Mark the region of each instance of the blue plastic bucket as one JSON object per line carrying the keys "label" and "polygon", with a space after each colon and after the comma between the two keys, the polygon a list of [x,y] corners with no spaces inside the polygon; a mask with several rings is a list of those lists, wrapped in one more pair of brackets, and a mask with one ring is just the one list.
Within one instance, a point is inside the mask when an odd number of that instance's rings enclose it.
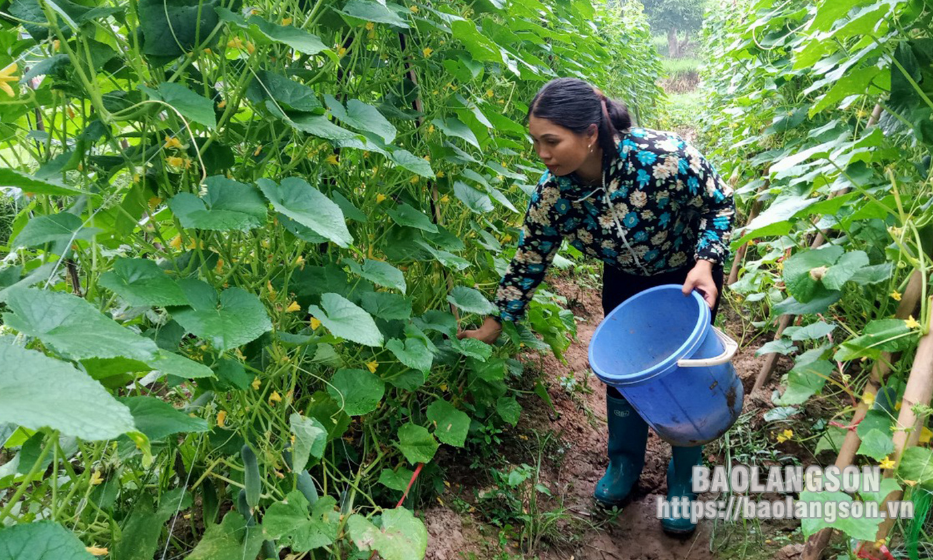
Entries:
{"label": "blue plastic bucket", "polygon": [[609,313],[595,331],[589,346],[589,362],[597,377],[606,384],[616,387],[661,438],[676,446],[695,446],[717,439],[732,426],[741,412],[744,390],[730,361],[738,346],[733,340],[711,325],[709,307],[697,291],[685,298],[680,285],[662,285],[642,292],[625,301]]}

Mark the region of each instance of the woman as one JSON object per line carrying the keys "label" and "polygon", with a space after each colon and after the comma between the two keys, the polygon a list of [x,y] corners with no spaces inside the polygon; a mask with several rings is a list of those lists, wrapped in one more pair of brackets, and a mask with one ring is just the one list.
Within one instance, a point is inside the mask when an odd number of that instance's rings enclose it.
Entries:
{"label": "woman", "polygon": [[[493,343],[501,332],[501,321],[518,321],[564,239],[585,254],[604,260],[602,303],[605,315],[635,293],[661,284],[682,283],[685,296],[696,288],[711,308],[715,318],[734,213],[732,191],[700,153],[674,134],[633,127],[625,105],[607,98],[585,81],[562,77],[546,84],[537,94],[529,107],[528,124],[536,152],[549,169],[541,178],[531,198],[516,252],[497,291],[498,317],[487,317],[480,328],[458,334]],[[597,501],[608,506],[618,505],[626,498],[643,469],[648,426],[616,389],[607,386],[608,451],[609,467],[593,493]],[[668,498],[693,498],[690,478],[693,465],[701,464],[701,447],[673,448],[668,470]],[[696,525],[681,519],[662,519],[662,528],[672,533],[691,533]]]}

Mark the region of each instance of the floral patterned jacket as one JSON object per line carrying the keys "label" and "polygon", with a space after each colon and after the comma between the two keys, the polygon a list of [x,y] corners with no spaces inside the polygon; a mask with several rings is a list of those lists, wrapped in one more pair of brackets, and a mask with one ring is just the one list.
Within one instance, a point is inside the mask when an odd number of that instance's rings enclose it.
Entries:
{"label": "floral patterned jacket", "polygon": [[732,189],[697,150],[675,134],[642,128],[632,128],[615,137],[618,152],[604,172],[603,186],[587,186],[576,181],[574,176],[554,176],[548,171],[541,177],[530,201],[516,252],[497,291],[496,302],[502,320],[514,321],[521,318],[527,305],[564,239],[579,250],[627,273],[648,276],[679,269],[701,259],[722,263],[727,259],[734,214]]}

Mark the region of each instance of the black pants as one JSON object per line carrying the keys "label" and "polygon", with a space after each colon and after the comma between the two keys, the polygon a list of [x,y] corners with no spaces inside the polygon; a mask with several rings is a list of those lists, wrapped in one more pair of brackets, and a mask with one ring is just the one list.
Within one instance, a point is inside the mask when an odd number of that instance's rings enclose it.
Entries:
{"label": "black pants", "polygon": [[[641,291],[664,284],[683,284],[695,263],[690,263],[686,266],[677,270],[648,277],[628,274],[614,267],[604,266],[603,278],[602,303],[604,314],[607,315],[620,304]],[[719,293],[719,297],[711,311],[711,321],[715,321],[723,288],[723,267],[718,264],[713,267],[712,272],[713,279]],[[607,395],[619,399],[623,398],[616,388],[607,385]]]}

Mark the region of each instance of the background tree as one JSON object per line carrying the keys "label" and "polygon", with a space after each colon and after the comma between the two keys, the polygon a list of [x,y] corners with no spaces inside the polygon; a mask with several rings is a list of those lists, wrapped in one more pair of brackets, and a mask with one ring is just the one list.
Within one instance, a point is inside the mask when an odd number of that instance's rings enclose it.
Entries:
{"label": "background tree", "polygon": [[682,42],[678,40],[678,32],[683,31],[689,32],[699,30],[702,24],[706,0],[642,0],[650,24],[653,30],[667,32],[669,49],[668,56],[672,58],[679,58],[689,41],[689,36],[685,37]]}

